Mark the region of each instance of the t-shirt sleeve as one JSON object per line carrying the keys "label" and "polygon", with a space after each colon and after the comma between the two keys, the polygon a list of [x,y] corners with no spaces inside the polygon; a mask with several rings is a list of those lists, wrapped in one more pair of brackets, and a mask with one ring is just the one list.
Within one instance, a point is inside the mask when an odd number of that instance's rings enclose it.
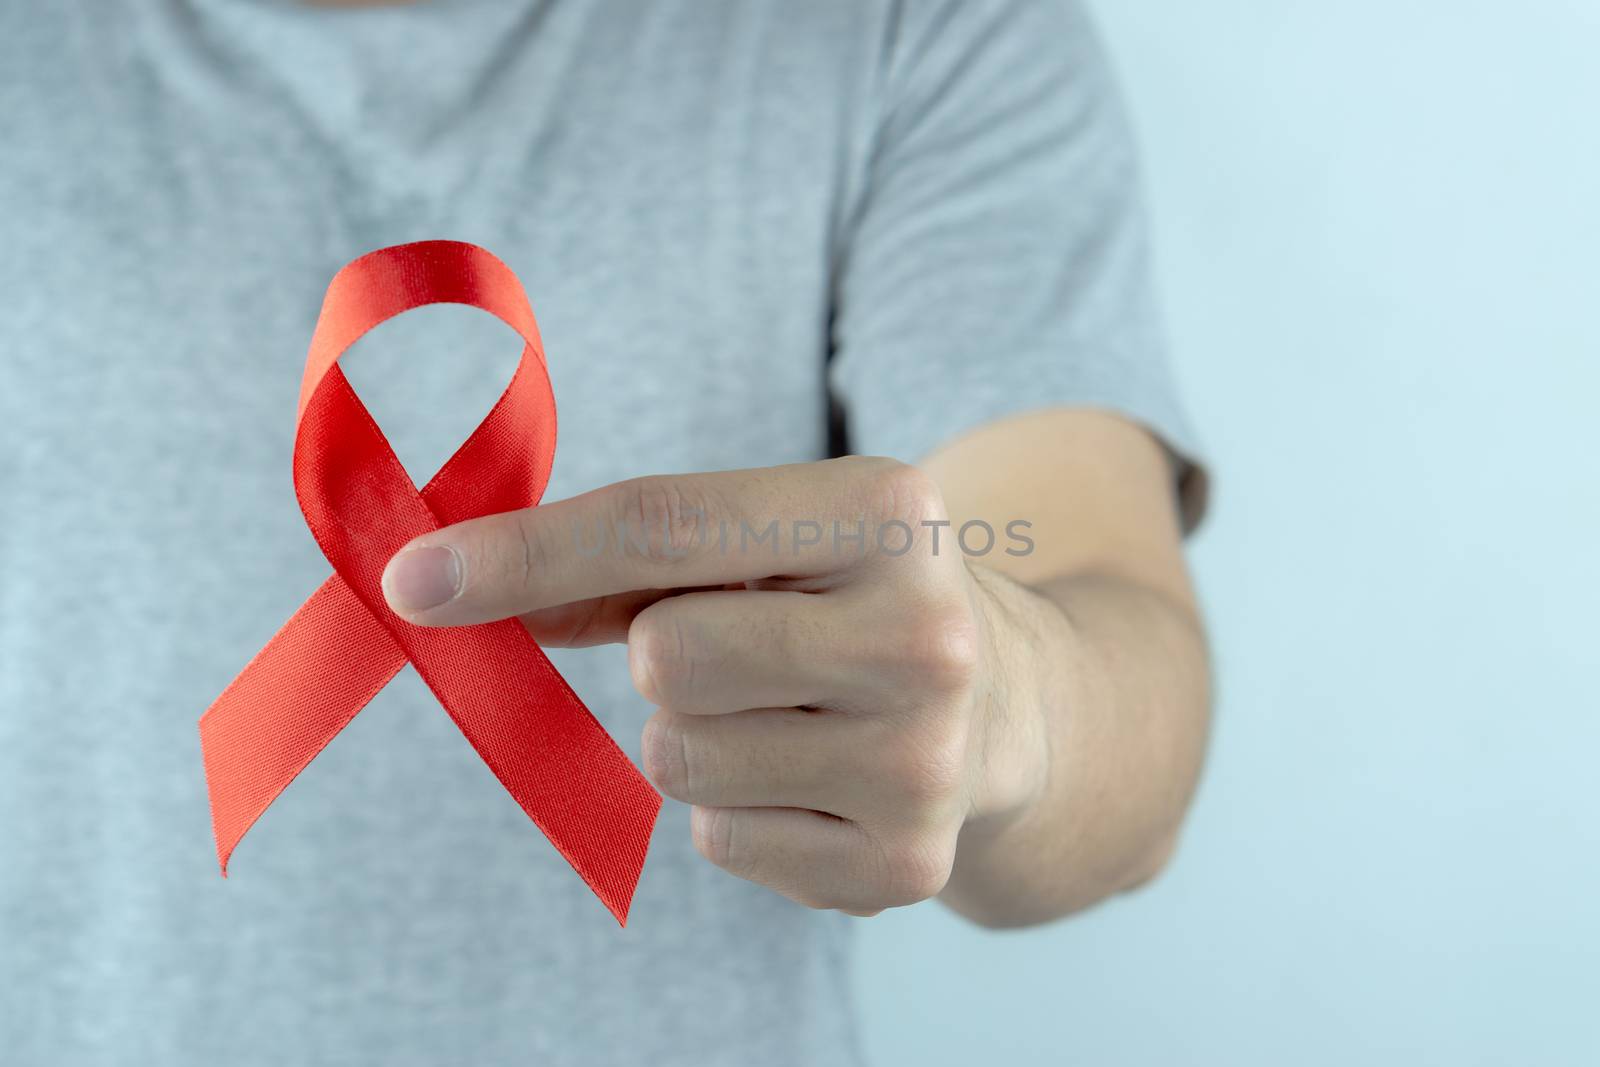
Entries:
{"label": "t-shirt sleeve", "polygon": [[1109,410],[1147,427],[1171,452],[1185,529],[1192,529],[1204,512],[1206,479],[1201,450],[1174,384],[1153,293],[1135,147],[1112,74],[1091,23],[1075,0],[953,0],[940,4],[906,3],[892,27],[885,55],[874,149],[859,206],[847,230],[837,272],[829,379],[852,451],[916,461],[969,429],[1014,414],[1061,405]]}

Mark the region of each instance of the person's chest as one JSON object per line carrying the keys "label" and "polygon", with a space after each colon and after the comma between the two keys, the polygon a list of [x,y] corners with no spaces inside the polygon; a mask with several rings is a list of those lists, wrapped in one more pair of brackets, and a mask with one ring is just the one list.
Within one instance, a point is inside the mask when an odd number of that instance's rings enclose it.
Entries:
{"label": "person's chest", "polygon": [[[387,71],[310,48],[303,68],[270,67],[161,20],[129,26],[82,22],[62,53],[10,68],[36,101],[0,175],[10,254],[1,258],[0,494],[9,506],[0,546],[12,564],[0,594],[0,656],[27,669],[8,671],[0,696],[28,708],[103,705],[113,690],[122,707],[157,709],[191,732],[193,716],[328,573],[295,502],[289,466],[302,363],[326,282],[342,263],[375,247],[432,237],[474,241],[502,257],[522,279],[541,327],[561,423],[548,500],[640,474],[753,466],[820,458],[826,447],[829,273],[859,151],[844,85],[808,104],[791,83],[822,79],[822,48],[812,44],[812,67],[775,70],[737,40],[632,38],[619,23],[543,26],[503,57],[425,93],[408,83],[416,65]],[[418,310],[384,325],[350,351],[346,371],[420,485],[488,410],[513,367],[519,345],[509,330],[484,314],[456,307]],[[716,105],[732,90],[752,98]]]}
{"label": "person's chest", "polygon": [[[554,17],[478,67],[419,88],[417,58],[390,68],[362,50],[403,45],[399,31],[343,50],[304,33],[207,43],[160,19],[124,29],[133,38],[112,49],[112,25],[83,31],[66,59],[88,83],[49,101],[23,130],[16,163],[0,179],[14,253],[0,269],[10,308],[0,318],[7,386],[0,394],[0,484],[13,508],[10,536],[45,552],[71,545],[134,576],[248,567],[307,574],[320,566],[291,496],[289,461],[301,363],[325,282],[344,261],[380,245],[438,237],[476,241],[502,257],[523,279],[542,329],[561,422],[551,499],[637,474],[818,459],[825,449],[828,282],[855,153],[850,109],[808,98],[801,84],[823,74],[801,49],[782,70],[738,37],[594,19],[567,24]],[[420,483],[479,419],[502,387],[518,346],[504,326],[462,308],[408,314],[363,341],[348,359],[348,373]]]}
{"label": "person's chest", "polygon": [[[734,990],[759,969],[788,1019],[828,946],[816,916],[773,904],[694,857],[682,809],[665,814],[635,911],[642,936],[615,950],[606,917],[554,850],[546,848],[410,671],[393,681],[285,793],[242,853],[232,894],[196,890],[213,871],[195,719],[329,571],[297,509],[289,468],[302,363],[326,282],[345,261],[379,246],[433,237],[475,241],[504,259],[522,279],[541,327],[561,422],[550,500],[638,474],[807,460],[823,453],[829,272],[860,144],[845,131],[851,86],[830,79],[817,41],[798,68],[753,47],[766,31],[745,16],[685,37],[644,4],[632,24],[593,17],[601,4],[554,5],[539,25],[509,19],[488,41],[503,52],[428,88],[420,54],[388,73],[302,31],[249,30],[252,49],[305,48],[301,67],[264,65],[227,35],[276,5],[221,1],[79,12],[62,6],[29,22],[62,29],[37,41],[0,32],[0,99],[22,98],[0,171],[5,246],[0,255],[0,556],[0,822],[29,859],[0,878],[0,911],[54,916],[30,951],[93,995],[123,975],[157,1006],[100,1028],[200,1044],[206,1005],[251,1005],[355,987],[374,965],[347,945],[351,931],[399,928],[400,971],[436,998],[444,1018],[484,987],[508,1033],[562,1033],[586,1006],[632,1003],[661,987],[685,937],[736,965],[706,988]],[[512,332],[480,312],[444,307],[413,312],[380,328],[350,351],[348,374],[419,483],[456,446],[497,397],[518,353]],[[557,666],[630,754],[647,708],[629,686],[623,649],[557,650]],[[553,996],[529,958],[557,960],[562,990]],[[352,1010],[344,1031],[358,1036],[391,1021]],[[146,12],[227,11],[234,24]],[[799,83],[828,87],[825,101],[790,92]],[[443,60],[466,38],[426,47]]]}

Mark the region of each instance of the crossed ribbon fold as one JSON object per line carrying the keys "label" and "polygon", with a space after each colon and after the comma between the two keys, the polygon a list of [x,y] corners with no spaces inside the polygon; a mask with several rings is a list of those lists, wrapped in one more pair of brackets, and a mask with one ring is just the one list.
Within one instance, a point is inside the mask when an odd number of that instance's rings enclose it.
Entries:
{"label": "crossed ribbon fold", "polygon": [[[427,241],[381,249],[346,264],[331,281],[311,342],[300,395],[293,455],[294,489],[308,526],[334,571],[211,705],[199,725],[219,860],[224,877],[234,847],[281,791],[409,661],[492,772],[617,919],[624,925],[662,799],[607,734],[517,619],[467,627],[427,628],[408,623],[388,609],[379,582],[388,559],[413,538],[471,517],[535,506],[545,490],[554,454],[557,415],[539,335],[525,292],[509,268],[486,250],[461,242]],[[494,314],[519,333],[526,343],[510,383],[483,421],[419,492],[336,362],[359,337],[388,318],[433,303],[463,303]]]}

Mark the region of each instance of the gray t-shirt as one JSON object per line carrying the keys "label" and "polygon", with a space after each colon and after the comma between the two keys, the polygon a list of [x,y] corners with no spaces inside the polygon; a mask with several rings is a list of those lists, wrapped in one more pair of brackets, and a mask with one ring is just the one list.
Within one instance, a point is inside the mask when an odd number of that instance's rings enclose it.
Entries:
{"label": "gray t-shirt", "polygon": [[[776,464],[826,456],[831,392],[853,450],[914,459],[964,430],[1009,413],[1061,403],[1111,408],[1146,423],[1182,454],[1193,446],[1171,389],[1150,301],[1132,151],[1101,52],[1072,0],[539,2],[478,0],[330,11],[265,0],[146,0],[127,4],[10,3],[0,11],[0,671],[0,1060],[10,1065],[557,1064],[844,1064],[859,1060],[849,978],[851,918],[808,910],[717,870],[693,853],[684,805],[666,802],[626,931],[616,924],[483,766],[412,671],[404,670],[288,789],[237,850],[227,882],[217,877],[196,718],[328,572],[292,496],[289,460],[301,363],[326,280],[348,258],[382,245],[439,236],[484,244],[521,275],[542,327],[562,423],[549,500],[638,474]],[[505,328],[477,311],[420,310],[381,328],[346,359],[348,372],[420,483],[477,421],[501,388],[520,347]],[[554,661],[633,759],[648,707],[632,689],[620,646],[553,655]]]}

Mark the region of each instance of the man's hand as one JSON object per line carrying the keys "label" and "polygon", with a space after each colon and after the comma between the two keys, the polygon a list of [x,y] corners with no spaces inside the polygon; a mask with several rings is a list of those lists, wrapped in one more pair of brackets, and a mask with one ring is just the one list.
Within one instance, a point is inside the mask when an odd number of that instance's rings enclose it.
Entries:
{"label": "man's hand", "polygon": [[692,804],[696,847],[713,862],[808,905],[865,914],[935,896],[978,923],[1005,927],[1049,920],[1148,881],[1170,856],[1202,762],[1209,712],[1208,654],[1185,565],[1168,456],[1136,424],[1103,412],[1054,408],[987,425],[930,456],[917,468],[882,459],[853,458],[767,469],[635,479],[531,510],[477,519],[421,537],[392,560],[384,584],[394,610],[419,625],[458,625],[519,616],[541,644],[574,646],[627,641],[634,684],[658,708],[643,737],[644,768],[665,794]]}
{"label": "man's hand", "polygon": [[1005,659],[1032,644],[996,598],[1000,578],[982,569],[982,559],[1026,552],[1030,543],[1005,523],[952,528],[938,485],[919,469],[889,460],[855,457],[769,469],[639,478],[541,507],[464,522],[416,540],[391,561],[383,583],[392,608],[415,624],[460,626],[519,615],[540,644],[573,646],[626,641],[634,686],[659,709],[644,727],[643,767],[664,794],[690,804],[695,846],[711,862],[809,906],[866,914],[936,896],[949,881],[965,826],[1001,827],[1039,800],[1048,778],[1049,740],[1038,693],[1006,685],[1023,672]]}

